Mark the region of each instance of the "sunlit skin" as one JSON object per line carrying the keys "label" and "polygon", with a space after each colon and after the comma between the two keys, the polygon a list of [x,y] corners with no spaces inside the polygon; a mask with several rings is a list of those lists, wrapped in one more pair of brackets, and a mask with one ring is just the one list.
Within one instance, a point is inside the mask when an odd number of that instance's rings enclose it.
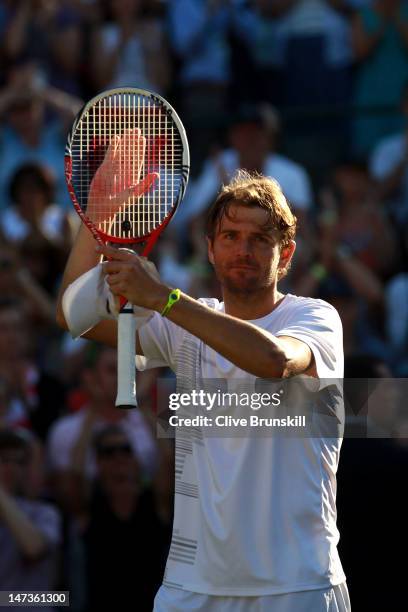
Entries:
{"label": "sunlit skin", "polygon": [[243,206],[238,203],[232,203],[228,210],[228,215],[223,216],[212,239],[208,239],[208,256],[222,287],[226,313],[242,318],[258,318],[267,315],[284,296],[277,290],[278,269],[287,267],[296,248],[293,240],[288,247],[281,248],[279,241],[279,232],[268,225],[269,218],[267,211],[260,208]]}
{"label": "sunlit skin", "polygon": [[[258,207],[249,207],[233,203],[229,208],[228,214],[223,217],[212,240],[208,238],[208,255],[222,287],[226,313],[242,319],[255,319],[267,315],[284,296],[277,291],[278,269],[287,267],[295,250],[295,242],[291,241],[289,246],[281,249],[278,231],[268,226],[268,212]],[[117,295],[123,295],[131,302],[149,308],[160,310],[160,305],[165,304],[170,289],[147,271],[144,259],[126,254],[119,254],[108,247],[98,247],[98,251],[110,257],[124,259],[120,262],[114,261],[104,264],[104,270],[112,292]]]}
{"label": "sunlit skin", "polygon": [[101,229],[107,231],[103,224],[112,221],[116,213],[120,210],[121,206],[125,206],[131,197],[137,198],[148,191],[159,178],[159,173],[149,173],[141,179],[141,174],[145,155],[146,141],[139,128],[125,131],[122,137],[114,136],[110,143],[103,161],[96,172],[91,184],[88,199],[86,214],[93,223]]}

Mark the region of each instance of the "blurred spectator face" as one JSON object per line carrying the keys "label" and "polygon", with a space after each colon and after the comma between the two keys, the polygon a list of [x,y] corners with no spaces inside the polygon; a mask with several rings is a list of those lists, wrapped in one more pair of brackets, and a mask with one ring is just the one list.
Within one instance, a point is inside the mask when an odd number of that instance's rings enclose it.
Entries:
{"label": "blurred spectator face", "polygon": [[36,130],[40,130],[43,116],[43,106],[40,100],[32,96],[22,97],[15,101],[9,109],[7,114],[8,122],[15,131],[24,134]]}
{"label": "blurred spectator face", "polygon": [[364,169],[352,166],[342,166],[337,168],[334,174],[334,183],[336,188],[339,193],[341,200],[346,202],[360,200],[362,201],[366,198],[371,186],[371,182],[368,174]]}
{"label": "blurred spectator face", "polygon": [[33,164],[27,164],[19,168],[12,178],[10,187],[11,197],[18,206],[23,216],[28,220],[32,219],[37,221],[39,217],[44,211],[53,198],[53,194],[55,187],[55,181],[48,170],[40,166]]}
{"label": "blurred spectator face", "polygon": [[233,148],[242,156],[247,156],[249,151],[251,151],[262,159],[266,156],[270,147],[270,134],[263,126],[255,122],[245,122],[241,123],[238,123],[231,128],[230,133],[230,142]]}
{"label": "blurred spectator face", "polygon": [[29,179],[22,182],[19,187],[17,193],[17,198],[16,202],[25,216],[31,217],[33,214],[43,212],[47,206],[47,199],[45,196],[44,192],[41,188],[35,181]]}
{"label": "blurred spectator face", "polygon": [[109,433],[100,439],[96,450],[97,464],[99,476],[102,483],[108,485],[134,483],[138,478],[139,472],[137,460],[133,453],[131,445],[128,439],[124,434],[118,433],[113,434]]}
{"label": "blurred spectator face", "polygon": [[114,408],[117,391],[117,355],[115,349],[107,347],[101,348],[94,365],[86,372],[85,379],[86,387],[88,392],[96,404],[110,405]]}
{"label": "blurred spectator face", "polygon": [[13,495],[21,495],[24,490],[24,485],[27,472],[27,468],[29,461],[29,451],[27,446],[27,448],[22,445],[19,447],[6,447],[0,448],[0,485],[9,493]]}

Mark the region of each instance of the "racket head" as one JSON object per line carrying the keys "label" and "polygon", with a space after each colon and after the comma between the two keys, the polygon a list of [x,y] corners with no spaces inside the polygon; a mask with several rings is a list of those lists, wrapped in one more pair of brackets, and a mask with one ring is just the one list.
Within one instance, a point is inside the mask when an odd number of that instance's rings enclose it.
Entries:
{"label": "racket head", "polygon": [[[89,101],[82,109],[76,118],[68,137],[65,153],[65,173],[68,189],[76,211],[98,241],[122,244],[134,244],[145,242],[149,237],[152,244],[170,220],[183,198],[189,177],[190,161],[188,143],[184,127],[174,108],[161,96],[146,90],[133,88],[118,88],[102,92]],[[107,179],[105,175],[106,164],[110,164],[112,171]],[[145,187],[139,195],[136,186],[144,183]],[[98,182],[97,194],[94,187]]]}

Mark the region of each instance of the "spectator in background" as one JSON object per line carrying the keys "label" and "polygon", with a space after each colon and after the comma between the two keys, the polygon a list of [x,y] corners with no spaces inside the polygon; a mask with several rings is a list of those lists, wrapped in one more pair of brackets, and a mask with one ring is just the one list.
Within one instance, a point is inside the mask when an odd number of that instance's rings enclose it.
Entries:
{"label": "spectator in background", "polygon": [[[0,431],[0,546],[1,550],[0,567],[0,589],[6,591],[24,591],[51,590],[57,587],[58,557],[60,538],[60,516],[54,507],[37,499],[27,499],[25,490],[31,456],[30,443],[22,433],[5,429]],[[51,607],[45,606],[43,610],[51,610]],[[6,607],[8,611],[14,607]],[[29,611],[36,607],[28,607]]]}
{"label": "spectator in background", "polygon": [[[396,397],[397,381],[392,379],[390,369],[381,357],[374,357],[363,353],[359,349],[345,360],[344,385],[345,398],[350,402],[350,409],[354,415],[362,415],[365,427],[357,437],[350,438],[346,420],[345,438],[342,445],[342,459],[339,465],[337,506],[338,510],[338,526],[342,534],[339,544],[339,550],[346,569],[350,593],[355,610],[399,610],[405,595],[406,567],[399,560],[407,547],[406,516],[406,505],[402,500],[401,486],[405,482],[408,465],[408,454],[405,448],[389,437],[389,432],[397,423],[396,415],[406,412],[403,397]],[[376,589],[368,592],[364,586],[369,582],[376,585]],[[371,414],[377,421],[375,427],[367,421]],[[383,434],[379,434],[379,425],[386,428]]]}
{"label": "spectator in background", "polygon": [[285,106],[298,107],[318,105],[322,106],[345,104],[349,102],[351,79],[350,69],[352,57],[351,48],[350,29],[348,21],[325,0],[317,0],[313,2],[306,0],[254,0],[258,16],[254,39],[253,53],[262,74],[265,69],[266,81],[277,72],[279,76],[279,83],[265,83],[262,87],[273,88],[278,100]]}
{"label": "spectator in background", "polygon": [[28,61],[35,62],[36,74],[37,78],[49,83],[62,90],[74,95],[80,94],[78,77],[83,43],[79,16],[69,0],[17,0],[8,12],[8,21],[4,32],[3,47],[5,55],[10,62],[24,62]]}
{"label": "spectator in background", "polygon": [[310,181],[305,169],[286,157],[276,152],[280,123],[278,113],[269,105],[244,105],[231,118],[228,135],[230,147],[207,160],[200,175],[190,188],[183,205],[175,218],[175,223],[184,224],[194,217],[204,212],[214,199],[221,185],[229,181],[238,168],[244,169],[250,172],[259,172],[278,181],[284,194],[290,202],[299,221],[300,231],[304,231],[307,224],[307,214],[313,205],[313,197]]}
{"label": "spectator in background", "polygon": [[266,101],[277,106],[281,106],[284,98],[283,94],[282,81],[284,77],[284,71],[278,60],[277,42],[276,30],[279,23],[279,17],[285,14],[290,6],[293,2],[282,1],[278,2],[271,0],[254,0],[255,15],[253,35],[250,47],[254,65],[256,68],[256,87],[254,93],[259,101]]}
{"label": "spectator in background", "polygon": [[408,225],[408,136],[407,132],[408,126],[408,81],[404,86],[401,104],[401,109],[405,119],[405,128],[399,132],[395,133],[380,140],[371,153],[370,162],[370,172],[372,177],[377,181],[377,185],[381,198],[385,200],[392,216],[396,221],[397,227],[403,225]]}
{"label": "spectator in background", "polygon": [[[255,4],[257,11],[257,21],[252,51],[262,84],[257,85],[258,93],[262,92],[263,99],[273,101],[284,109],[287,115],[285,149],[289,156],[306,165],[315,180],[319,181],[333,162],[348,149],[349,119],[346,113],[350,102],[352,78],[352,53],[349,20],[325,0],[257,0]],[[311,148],[324,151],[324,155],[311,155]]]}
{"label": "spectator in background", "polygon": [[7,405],[4,409],[3,420],[10,426],[20,425],[33,430],[43,441],[50,425],[61,412],[64,405],[64,390],[60,383],[42,367],[40,359],[36,353],[38,348],[35,344],[36,338],[33,334],[23,303],[5,296],[0,299],[0,376],[6,383],[8,400]]}
{"label": "spectator in background", "polygon": [[370,177],[366,163],[349,160],[344,160],[336,165],[333,169],[329,188],[322,191],[323,202],[322,219],[325,223],[325,239],[329,246],[334,241],[342,247],[344,253],[351,254],[370,269],[381,279],[386,279],[394,270],[398,263],[399,251],[394,229],[384,210],[374,183]]}
{"label": "spectator in background", "polygon": [[3,239],[0,249],[0,295],[3,298],[20,301],[26,313],[30,326],[37,326],[38,330],[45,332],[47,326],[54,326],[55,317],[54,312],[55,306],[52,299],[36,280],[20,257],[18,251],[14,246],[10,245]]}
{"label": "spectator in background", "polygon": [[403,88],[408,78],[408,6],[400,0],[375,0],[372,5],[363,6],[353,18],[353,45],[355,58],[359,64],[355,80],[353,103],[362,108],[353,126],[353,151],[360,156],[368,155],[376,143],[382,138],[397,131],[402,125],[402,115],[397,111]]}
{"label": "spectator in background", "polygon": [[150,4],[144,0],[106,0],[108,19],[106,23],[102,23],[96,28],[92,45],[91,61],[92,65],[91,75],[93,75],[96,89],[102,90],[114,87],[130,86],[149,90],[159,93],[165,93],[170,81],[170,65],[169,54],[163,26],[159,19],[145,14],[145,10]]}
{"label": "spectator in background", "polygon": [[[64,174],[64,159],[63,152],[66,141],[66,135],[81,104],[79,100],[56,89],[36,83],[35,67],[29,63],[10,70],[7,86],[0,91],[0,116],[2,120],[0,127],[0,148],[2,162],[0,166],[0,209],[10,203],[7,190],[12,175],[23,164],[29,162],[37,162],[46,166],[53,172],[57,183],[57,203],[62,204],[70,202]],[[47,111],[55,113],[50,118],[46,116]]]}
{"label": "spectator in background", "polygon": [[85,571],[83,576],[86,598],[84,609],[88,612],[98,612],[102,609],[127,609],[133,605],[141,612],[151,612],[155,594],[161,583],[170,539],[170,514],[163,515],[160,511],[154,489],[143,484],[143,473],[128,434],[118,425],[109,425],[100,430],[95,436],[92,443],[96,458],[96,477],[91,487],[85,477],[83,467],[77,471],[77,497],[80,503],[76,517],[77,529],[82,539],[85,562]]}
{"label": "spectator in background", "polygon": [[252,34],[250,30],[252,12],[247,10],[244,0],[168,0],[168,22],[170,42],[179,64],[179,95],[181,115],[187,131],[191,145],[192,175],[197,176],[203,162],[216,138],[217,130],[223,122],[227,108],[228,90],[231,80],[230,50],[229,37],[232,31],[240,39],[246,41]]}
{"label": "spectator in background", "polygon": [[330,303],[338,310],[343,326],[343,336],[344,354],[347,356],[358,350],[363,350],[372,355],[384,357],[389,361],[390,357],[385,340],[384,333],[378,323],[378,313],[374,307],[378,308],[378,294],[376,303],[367,303],[364,299],[364,293],[368,291],[373,292],[374,281],[368,269],[367,276],[361,274],[364,288],[357,291],[344,275],[336,274],[327,274],[318,283],[317,297]]}
{"label": "spectator in background", "polygon": [[149,479],[154,476],[158,463],[158,449],[150,427],[140,409],[124,411],[115,407],[117,387],[117,361],[116,350],[106,347],[91,347],[92,351],[88,352],[88,366],[83,372],[83,380],[89,400],[87,405],[76,413],[57,419],[50,430],[47,442],[48,467],[52,482],[54,495],[60,506],[69,512],[75,512],[78,501],[73,493],[75,489],[75,479],[72,475],[80,473],[83,468],[85,479],[92,480],[95,476],[96,471],[95,454],[90,447],[93,434],[107,424],[115,424],[127,432],[134,452],[139,459],[145,477]]}
{"label": "spectator in background", "polygon": [[[10,198],[13,204],[0,212],[0,228],[4,235],[13,243],[17,245],[27,244],[32,248],[35,244],[39,252],[43,252],[46,261],[45,270],[37,271],[33,268],[34,275],[41,284],[51,292],[55,288],[55,284],[66,259],[72,240],[72,231],[70,218],[64,210],[54,202],[55,180],[47,169],[39,164],[29,163],[18,168],[10,180]],[[26,264],[28,268],[33,264],[32,260],[28,259]]]}

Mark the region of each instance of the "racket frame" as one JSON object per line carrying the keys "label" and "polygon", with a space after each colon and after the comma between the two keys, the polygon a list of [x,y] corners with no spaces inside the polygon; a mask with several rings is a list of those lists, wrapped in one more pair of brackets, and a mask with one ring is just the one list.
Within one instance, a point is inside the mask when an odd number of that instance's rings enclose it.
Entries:
{"label": "racket frame", "polygon": [[[64,159],[65,175],[68,190],[76,212],[99,244],[125,245],[138,244],[142,246],[141,256],[147,257],[161,233],[174,215],[184,196],[189,176],[190,160],[188,143],[184,127],[174,108],[161,95],[146,90],[126,87],[107,90],[99,94],[86,103],[78,114],[69,133],[66,146]],[[121,95],[130,94],[143,96],[151,100],[162,109],[177,128],[182,148],[181,177],[180,187],[168,213],[157,227],[147,234],[136,237],[113,237],[99,229],[88,217],[78,201],[73,182],[72,161],[72,145],[76,131],[83,118],[99,101],[112,95]],[[121,307],[118,319],[118,392],[116,400],[116,406],[123,409],[131,409],[137,407],[136,386],[135,347],[136,339],[136,324],[132,304],[128,303],[125,298],[120,298]]]}

